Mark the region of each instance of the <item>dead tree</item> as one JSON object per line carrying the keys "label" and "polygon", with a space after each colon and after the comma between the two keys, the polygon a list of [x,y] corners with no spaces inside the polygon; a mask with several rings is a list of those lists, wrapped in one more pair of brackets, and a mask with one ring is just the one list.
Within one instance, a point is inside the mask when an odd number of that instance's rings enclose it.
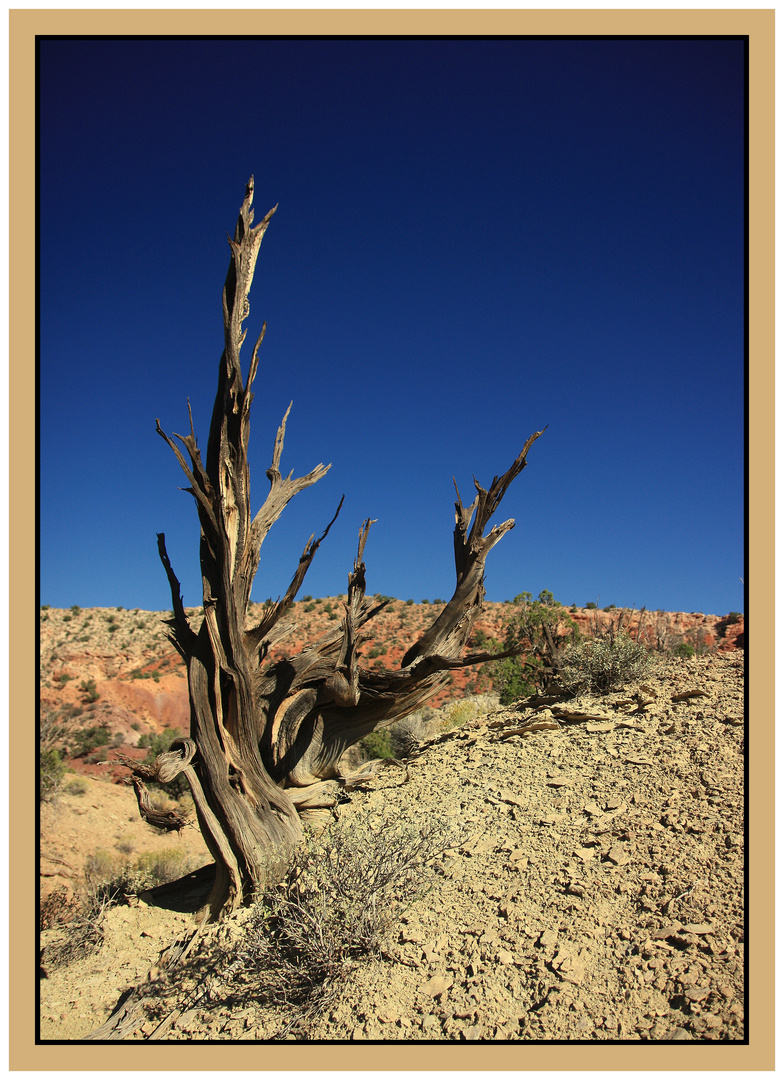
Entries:
{"label": "dead tree", "polygon": [[[205,461],[198,448],[189,407],[190,433],[171,437],[156,426],[182,466],[199,514],[204,621],[197,633],[189,623],[162,533],[158,537],[159,553],[169,581],[174,607],[168,635],[187,666],[190,706],[190,736],[176,741],[155,763],[156,778],[163,783],[184,771],[193,795],[199,825],[218,868],[209,906],[212,919],[248,900],[281,872],[293,847],[301,837],[301,818],[315,808],[334,805],[341,778],[337,763],[348,746],[418,708],[442,688],[450,670],[515,653],[461,655],[482,606],[485,559],[492,548],[515,524],[511,519],[484,531],[512,480],[524,469],[529,448],[542,432],[533,433],[509,469],[486,490],[475,481],[476,497],[466,508],[457,493],[454,544],[457,581],[454,595],[424,634],[407,651],[398,670],[368,669],[361,665],[362,628],[386,605],[366,597],[364,551],[372,521],[365,521],[360,530],[357,556],[350,574],[342,622],[296,655],[268,663],[269,649],[284,636],[283,623],[313,559],[341,508],[319,538],[309,538],[284,598],[266,604],[259,615],[250,615],[249,600],[264,538],[292,497],[324,476],[329,466],[319,465],[300,479],[281,474],[281,459],[288,410],[278,430],[267,475],[271,488],[260,510],[251,515],[248,456],[250,405],[266,323],[256,343],[245,380],[239,365],[249,294],[260,244],[276,207],[253,228],[253,178],[250,178],[231,245],[231,255],[223,292],[224,345]],[[144,776],[136,775],[137,794]]]}

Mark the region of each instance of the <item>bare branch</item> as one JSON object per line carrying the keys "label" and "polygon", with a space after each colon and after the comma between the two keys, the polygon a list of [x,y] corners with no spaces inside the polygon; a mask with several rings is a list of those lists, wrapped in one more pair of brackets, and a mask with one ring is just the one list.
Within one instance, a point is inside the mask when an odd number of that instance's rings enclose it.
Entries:
{"label": "bare branch", "polygon": [[[326,537],[339,514],[344,500],[343,496],[333,517],[317,541],[311,536],[300,558],[298,566],[284,598],[266,608],[260,621],[246,632],[245,637],[248,649],[253,652],[257,651],[272,628],[290,608],[320,545]],[[247,587],[248,595],[243,601],[246,609],[253,578],[249,577],[244,583]]]}
{"label": "bare branch", "polygon": [[173,570],[166,550],[164,533],[158,533],[157,538],[159,556],[166,572],[170,587],[174,614],[173,627],[178,647],[182,653],[192,648],[196,636],[189,624],[183,605],[180,583]]}

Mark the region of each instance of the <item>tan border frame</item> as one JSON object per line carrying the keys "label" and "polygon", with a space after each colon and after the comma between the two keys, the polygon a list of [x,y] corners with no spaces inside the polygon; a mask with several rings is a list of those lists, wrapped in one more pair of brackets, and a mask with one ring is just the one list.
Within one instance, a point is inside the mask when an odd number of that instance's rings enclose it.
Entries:
{"label": "tan border frame", "polygon": [[774,460],[774,10],[639,10],[351,11],[249,10],[100,11],[10,10],[10,435],[10,501],[14,525],[10,540],[10,605],[14,629],[10,636],[10,805],[29,809],[35,788],[32,731],[36,695],[34,553],[26,523],[35,520],[35,447],[32,386],[36,374],[33,334],[35,254],[34,117],[34,51],[36,34],[288,34],[292,35],[489,34],[699,34],[749,35],[750,48],[750,293],[749,556],[753,654],[750,666],[749,812],[750,928],[749,1045],[705,1044],[576,1045],[521,1043],[512,1044],[302,1045],[75,1044],[35,1045],[34,832],[29,813],[17,814],[10,839],[13,891],[9,899],[11,921],[10,1066],[11,1070],[158,1071],[394,1070],[459,1071],[514,1070],[707,1071],[772,1070],[774,1066],[774,851],[774,615],[770,602],[774,580],[773,464]]}

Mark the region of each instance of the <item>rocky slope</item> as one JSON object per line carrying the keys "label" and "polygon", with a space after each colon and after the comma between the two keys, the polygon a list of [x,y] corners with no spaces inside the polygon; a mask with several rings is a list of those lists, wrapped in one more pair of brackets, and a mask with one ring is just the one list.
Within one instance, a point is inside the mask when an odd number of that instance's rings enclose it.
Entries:
{"label": "rocky slope", "polygon": [[[444,813],[460,825],[464,836],[433,868],[432,889],[402,915],[377,956],[346,971],[339,997],[321,1017],[289,1037],[316,1040],[570,1040],[741,1040],[744,1035],[744,801],[743,652],[730,651],[687,660],[667,660],[638,688],[570,703],[568,716],[500,709],[436,738],[408,760],[407,780],[400,769],[383,769],[371,791],[355,793],[339,813],[373,818],[389,812],[416,825],[423,815]],[[204,934],[185,963],[169,976],[159,961],[165,947],[192,930],[192,916],[159,894],[145,894],[140,901],[109,909],[101,951],[41,979],[42,1038],[80,1039],[108,1019],[122,992],[147,977],[138,1015],[126,1039],[247,1040],[270,1038],[281,1029],[281,1013],[260,1004],[248,965],[231,965],[243,933],[243,916]],[[109,792],[120,790],[92,781],[90,797]],[[136,812],[131,793],[126,793],[128,818]],[[640,711],[634,690],[651,702]],[[50,936],[44,933],[44,968]]]}

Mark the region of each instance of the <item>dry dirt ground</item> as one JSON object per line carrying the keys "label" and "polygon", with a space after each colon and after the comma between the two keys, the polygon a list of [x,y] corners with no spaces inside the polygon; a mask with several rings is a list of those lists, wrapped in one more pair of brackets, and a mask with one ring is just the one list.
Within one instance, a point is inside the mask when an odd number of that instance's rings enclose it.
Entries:
{"label": "dry dirt ground", "polygon": [[[477,718],[427,744],[408,761],[408,779],[395,767],[382,768],[374,786],[338,808],[342,815],[393,812],[414,822],[435,810],[463,824],[464,839],[434,866],[430,890],[401,916],[378,957],[360,962],[346,973],[338,999],[306,1029],[288,1037],[321,1041],[652,1040],[736,1041],[744,1039],[744,656],[741,651],[666,662],[644,682],[643,697],[655,699],[641,712],[627,690],[568,704],[584,717],[557,722],[541,712],[533,731],[530,713],[508,708]],[[43,933],[45,977],[40,980],[41,1037],[45,1040],[81,1040],[110,1017],[124,991],[147,979],[137,1023],[124,1037],[135,1040],[265,1040],[279,1033],[284,1016],[253,999],[251,972],[230,962],[243,928],[243,916],[203,933],[174,975],[165,971],[164,949],[193,932],[193,914],[161,906],[172,897],[148,895],[107,913],[105,942],[98,952],[67,967],[47,969],[46,948],[56,930]],[[68,859],[52,842],[52,830],[93,829],[97,844],[123,843],[137,818],[132,792],[91,780],[112,795],[115,820],[91,821],[89,797],[42,822],[48,855]],[[156,837],[160,846],[192,845],[184,853],[199,864],[198,833]]]}

